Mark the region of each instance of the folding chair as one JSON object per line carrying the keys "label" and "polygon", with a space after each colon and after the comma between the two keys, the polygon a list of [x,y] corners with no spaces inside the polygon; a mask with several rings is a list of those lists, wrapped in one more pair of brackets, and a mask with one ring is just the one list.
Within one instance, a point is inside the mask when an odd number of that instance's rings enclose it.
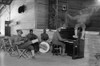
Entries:
{"label": "folding chair", "polygon": [[[1,48],[4,52],[7,52],[11,55],[9,56],[18,56],[18,58],[24,57],[25,58],[28,57],[27,54],[28,51],[25,49],[19,49],[18,45],[13,45],[11,39],[10,41],[10,37],[6,37],[2,38],[2,40],[1,45],[2,43]],[[16,54],[12,54],[14,53],[17,52],[17,55]],[[27,57],[25,57],[25,56],[26,56]]]}
{"label": "folding chair", "polygon": [[1,49],[6,52],[7,52],[11,55],[14,50],[10,39],[9,37],[6,37],[2,38],[2,44]]}
{"label": "folding chair", "polygon": [[28,59],[28,54],[27,56],[28,52],[27,54],[28,50],[24,49],[20,49],[17,44],[16,46],[18,53],[18,58],[24,57],[25,59],[27,57]]}
{"label": "folding chair", "polygon": [[[24,57],[25,59],[27,57],[28,59],[28,50],[19,48],[17,44],[15,45],[16,49],[17,53],[18,51],[18,58]],[[24,38],[25,40],[25,37]]]}

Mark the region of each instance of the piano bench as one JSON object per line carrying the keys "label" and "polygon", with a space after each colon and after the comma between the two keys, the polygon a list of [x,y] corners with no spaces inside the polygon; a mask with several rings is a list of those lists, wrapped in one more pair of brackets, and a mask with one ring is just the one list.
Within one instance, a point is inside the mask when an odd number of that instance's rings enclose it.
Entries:
{"label": "piano bench", "polygon": [[61,55],[62,53],[62,46],[61,45],[57,45],[53,44],[52,47],[52,51],[53,55]]}

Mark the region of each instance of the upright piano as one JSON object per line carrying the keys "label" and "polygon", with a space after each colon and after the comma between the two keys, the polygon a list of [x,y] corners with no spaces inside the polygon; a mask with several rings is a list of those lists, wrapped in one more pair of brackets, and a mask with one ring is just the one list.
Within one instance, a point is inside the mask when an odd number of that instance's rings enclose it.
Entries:
{"label": "upright piano", "polygon": [[69,41],[69,42],[64,41],[66,42],[64,42],[66,46],[65,49],[65,54],[66,52],[68,56],[72,56],[72,59],[83,58],[84,56],[84,40],[76,38],[73,38],[73,35],[75,35],[74,28],[73,27],[69,27],[65,29],[61,29],[60,33],[61,37]]}

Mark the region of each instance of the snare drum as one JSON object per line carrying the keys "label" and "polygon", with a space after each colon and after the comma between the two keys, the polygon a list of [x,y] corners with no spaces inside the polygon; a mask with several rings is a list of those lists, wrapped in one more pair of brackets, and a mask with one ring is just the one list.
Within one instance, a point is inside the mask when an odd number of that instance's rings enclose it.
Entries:
{"label": "snare drum", "polygon": [[48,43],[44,41],[40,43],[39,47],[40,47],[39,51],[42,53],[46,53],[50,50],[50,46],[49,43]]}

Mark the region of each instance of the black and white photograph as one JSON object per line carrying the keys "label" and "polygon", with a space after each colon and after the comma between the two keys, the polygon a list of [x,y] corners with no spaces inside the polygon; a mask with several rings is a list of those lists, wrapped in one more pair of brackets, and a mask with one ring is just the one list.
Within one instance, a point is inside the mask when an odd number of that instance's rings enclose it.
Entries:
{"label": "black and white photograph", "polygon": [[100,66],[100,0],[0,0],[0,66]]}

